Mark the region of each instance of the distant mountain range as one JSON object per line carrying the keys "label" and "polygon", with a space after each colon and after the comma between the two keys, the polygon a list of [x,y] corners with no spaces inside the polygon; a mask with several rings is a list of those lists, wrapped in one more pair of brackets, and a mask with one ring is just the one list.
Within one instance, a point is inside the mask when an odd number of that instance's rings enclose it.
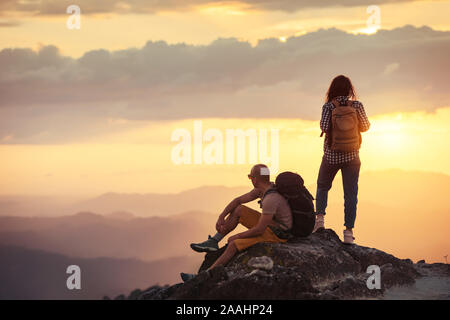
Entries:
{"label": "distant mountain range", "polygon": [[[189,243],[205,240],[208,234],[213,234],[217,216],[231,199],[250,190],[249,187],[202,187],[175,194],[125,194],[109,193],[87,200],[78,200],[69,205],[60,202],[52,208],[49,199],[43,207],[39,209],[39,198],[0,197],[0,298],[5,297],[77,298],[81,297],[98,298],[103,295],[109,296],[152,285],[178,282],[179,271],[195,271],[203,257],[189,249]],[[450,249],[448,230],[450,223],[450,176],[435,173],[389,170],[377,172],[366,172],[360,175],[358,210],[355,228],[356,243],[385,250],[402,258],[425,259],[429,262],[443,262]],[[329,196],[329,204],[325,221],[327,228],[333,228],[341,236],[344,221],[342,183],[338,173]],[[84,264],[87,291],[77,293],[69,291],[64,287],[66,278],[65,269],[70,264]],[[315,186],[309,184],[308,189],[315,195]],[[259,208],[254,201],[250,206]],[[37,211],[44,214],[35,217]]]}
{"label": "distant mountain range", "polygon": [[127,211],[139,216],[163,216],[181,213],[191,210],[221,213],[219,212],[234,198],[251,190],[251,184],[247,187],[204,186],[174,194],[152,194],[154,193],[141,194],[106,193],[98,197],[79,202],[71,207],[73,212],[82,211],[86,210],[102,214],[111,213],[118,210]]}
{"label": "distant mountain range", "polygon": [[[72,209],[81,209],[65,216],[55,217],[0,217],[0,244],[13,245],[42,250],[84,258],[107,257],[120,258],[136,258],[149,261],[193,254],[188,246],[190,242],[204,240],[208,234],[213,234],[217,216],[231,199],[250,190],[252,187],[222,187],[213,186],[198,188],[175,194],[126,194],[108,193],[101,196],[73,204]],[[450,251],[449,239],[446,235],[446,228],[450,223],[450,176],[438,173],[387,170],[362,173],[360,177],[357,218],[355,231],[359,241],[376,246],[402,256],[405,250],[410,258],[432,257],[433,260],[442,262],[442,257]],[[341,229],[343,224],[343,197],[341,177],[338,172],[329,195],[329,203],[326,220],[327,225],[337,230]],[[309,190],[315,195],[315,185],[308,185]],[[249,205],[259,210],[256,200]],[[29,216],[28,212],[24,212],[23,216]],[[400,237],[408,234],[408,239]],[[143,217],[135,216],[142,213]]]}
{"label": "distant mountain range", "polygon": [[150,261],[194,254],[189,246],[189,242],[201,240],[214,231],[216,216],[211,214],[191,211],[183,214],[166,217],[149,217],[145,218],[137,217],[110,215],[104,216],[88,212],[81,212],[75,215],[59,217],[0,217],[0,244],[20,246],[32,249],[38,249],[83,258],[109,257],[116,258],[135,258]]}
{"label": "distant mountain range", "polygon": [[[252,187],[250,183],[246,186],[236,187],[214,186],[203,186],[178,193],[166,194],[147,193],[143,194],[133,194],[109,192],[96,197],[81,199],[77,197],[44,197],[22,196],[0,196],[0,216],[51,216],[72,215],[76,213],[85,211],[100,214],[118,213],[145,217],[154,216],[167,216],[188,211],[202,211],[217,214],[234,198],[249,191]],[[427,205],[442,207],[443,200],[449,209],[450,199],[450,176],[439,173],[412,171],[405,171],[397,169],[390,170],[362,172],[360,176],[359,200],[368,202],[377,203],[382,202],[390,206],[401,207],[408,206],[413,202],[420,202],[426,196],[433,196],[434,201],[429,201]],[[329,198],[331,202],[342,201],[342,185],[340,173],[336,177]],[[316,187],[315,181],[306,181],[306,185],[313,195],[315,195]],[[438,193],[432,194],[432,190]]]}
{"label": "distant mountain range", "polygon": [[[95,198],[79,202],[73,206],[72,212],[85,211],[90,211],[102,214],[111,213],[118,210],[127,211],[140,216],[161,216],[175,214],[190,210],[203,211],[219,214],[222,210],[233,198],[250,191],[252,187],[249,182],[248,186],[238,187],[208,186],[197,188],[174,194],[131,194],[107,193]],[[431,208],[450,208],[450,176],[439,173],[412,171],[407,171],[395,169],[380,171],[369,171],[361,173],[359,181],[359,201],[382,204],[392,207],[408,207],[413,203]],[[330,202],[339,202],[343,199],[342,182],[339,172],[333,183],[333,188],[329,197]],[[306,186],[314,196],[317,186],[314,181],[306,181]],[[433,197],[433,202],[425,200]]]}
{"label": "distant mountain range", "polygon": [[[195,272],[198,261],[192,257],[181,257],[152,262],[145,262],[134,259],[124,259],[102,258],[89,259],[73,258],[58,254],[37,250],[33,250],[17,247],[0,245],[0,300],[7,299],[102,299],[105,295],[112,296],[135,289],[137,287],[149,287],[157,283],[162,284],[172,284],[179,281],[179,271]],[[69,290],[66,285],[67,278],[71,275],[66,273],[67,267],[71,265],[78,265],[81,270],[81,290]]]}
{"label": "distant mountain range", "polygon": [[109,214],[119,212],[127,212],[137,216],[147,217],[152,216],[165,216],[182,213],[188,211],[198,211],[215,212],[219,213],[228,203],[233,198],[251,190],[251,184],[245,187],[205,186],[177,193],[158,194],[154,193],[137,194],[137,193],[132,194],[108,192],[97,197],[88,198],[53,196],[14,196],[0,195],[0,216],[51,216],[72,215],[78,212],[86,211],[101,214]]}

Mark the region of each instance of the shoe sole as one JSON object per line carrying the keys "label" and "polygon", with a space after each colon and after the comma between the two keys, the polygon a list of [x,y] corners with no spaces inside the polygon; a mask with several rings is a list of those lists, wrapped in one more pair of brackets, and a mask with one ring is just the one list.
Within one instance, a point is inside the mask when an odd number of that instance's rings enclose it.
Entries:
{"label": "shoe sole", "polygon": [[191,244],[190,246],[192,250],[196,251],[197,252],[215,252],[219,249],[208,247],[204,247],[196,245]]}

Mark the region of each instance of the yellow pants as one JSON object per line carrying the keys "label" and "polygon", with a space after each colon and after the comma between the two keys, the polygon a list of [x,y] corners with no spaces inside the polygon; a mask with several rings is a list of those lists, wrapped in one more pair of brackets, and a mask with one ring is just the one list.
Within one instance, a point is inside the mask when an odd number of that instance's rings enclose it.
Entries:
{"label": "yellow pants", "polygon": [[[271,229],[267,227],[263,234],[255,237],[238,239],[234,240],[234,243],[238,251],[241,251],[257,243],[264,242],[285,242],[288,240],[278,238]],[[239,221],[242,225],[249,229],[257,225],[261,215],[259,212],[248,207],[243,205],[242,208],[242,212]]]}

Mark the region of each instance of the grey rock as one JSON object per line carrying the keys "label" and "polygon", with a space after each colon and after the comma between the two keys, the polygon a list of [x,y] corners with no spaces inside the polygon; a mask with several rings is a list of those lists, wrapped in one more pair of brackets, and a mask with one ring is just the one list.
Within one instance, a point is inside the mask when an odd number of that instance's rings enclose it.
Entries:
{"label": "grey rock", "polygon": [[260,257],[254,257],[249,260],[247,264],[251,267],[253,268],[265,270],[269,271],[272,270],[273,266],[273,262],[272,259],[266,256],[262,256]]}
{"label": "grey rock", "polygon": [[142,293],[143,292],[139,289],[135,289],[137,290],[132,291],[128,297],[128,300],[138,300],[140,296]]}
{"label": "grey rock", "polygon": [[[416,279],[431,273],[449,274],[448,264],[414,264],[408,259],[399,259],[388,253],[372,248],[355,245],[344,245],[332,229],[323,229],[305,238],[294,238],[285,243],[259,243],[236,255],[226,266],[222,266],[206,271],[223,252],[225,247],[213,253],[207,253],[196,277],[185,283],[180,283],[173,286],[160,287],[145,291],[140,295],[140,299],[272,299],[351,299],[380,298],[388,288],[395,286],[406,286],[415,283]],[[368,289],[366,281],[370,275],[366,272],[369,265],[378,265],[381,271],[381,289]]]}

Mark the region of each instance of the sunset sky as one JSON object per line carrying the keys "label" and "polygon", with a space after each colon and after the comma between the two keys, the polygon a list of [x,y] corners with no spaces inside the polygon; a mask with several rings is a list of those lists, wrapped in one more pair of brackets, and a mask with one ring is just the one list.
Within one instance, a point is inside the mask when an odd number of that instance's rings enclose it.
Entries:
{"label": "sunset sky", "polygon": [[[240,186],[248,184],[247,174],[251,166],[247,153],[246,163],[205,163],[175,164],[172,158],[173,149],[177,144],[172,138],[176,128],[191,132],[194,150],[194,121],[201,121],[203,134],[208,130],[225,137],[227,130],[274,130],[278,132],[279,146],[277,157],[279,171],[292,170],[301,173],[308,184],[315,184],[322,154],[323,141],[320,137],[319,120],[325,94],[331,81],[336,75],[343,74],[351,78],[372,125],[371,129],[364,134],[361,152],[362,172],[394,168],[450,174],[449,126],[450,118],[450,1],[374,1],[252,0],[230,1],[185,0],[59,1],[27,1],[9,0],[0,2],[0,194],[55,195],[63,194],[96,195],[106,192],[176,192],[204,185]],[[67,29],[67,6],[76,3],[81,9],[81,29]],[[380,26],[367,23],[373,17],[367,8],[377,4],[380,15]],[[209,142],[204,139],[201,146],[207,147]]]}

